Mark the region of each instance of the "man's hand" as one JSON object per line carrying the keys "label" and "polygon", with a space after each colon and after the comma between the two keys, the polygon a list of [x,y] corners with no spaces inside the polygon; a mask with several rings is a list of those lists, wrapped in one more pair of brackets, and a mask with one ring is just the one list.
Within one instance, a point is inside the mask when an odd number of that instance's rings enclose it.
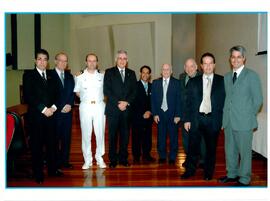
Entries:
{"label": "man's hand", "polygon": [[160,120],[158,115],[155,115],[154,117],[154,121],[155,121],[157,125]]}
{"label": "man's hand", "polygon": [[174,123],[177,124],[180,122],[180,117],[174,117]]}
{"label": "man's hand", "polygon": [[186,122],[185,124],[184,122],[184,127],[187,132],[190,130],[191,126],[191,122]]}
{"label": "man's hand", "polygon": [[150,111],[146,111],[143,115],[143,118],[146,119],[150,118],[151,114],[151,112]]}
{"label": "man's hand", "polygon": [[63,113],[67,113],[71,111],[71,106],[72,105],[66,104],[61,111]]}
{"label": "man's hand", "polygon": [[118,107],[121,111],[125,111],[127,107],[128,103],[129,102],[123,101],[119,101],[118,103]]}
{"label": "man's hand", "polygon": [[53,112],[52,108],[47,108],[44,112],[43,114],[47,117],[48,117],[52,116],[54,111]]}

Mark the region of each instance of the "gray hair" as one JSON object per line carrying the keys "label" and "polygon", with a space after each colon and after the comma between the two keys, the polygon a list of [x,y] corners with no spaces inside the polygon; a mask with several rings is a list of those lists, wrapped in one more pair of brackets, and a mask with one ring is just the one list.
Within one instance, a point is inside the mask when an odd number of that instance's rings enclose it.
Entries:
{"label": "gray hair", "polygon": [[124,55],[128,56],[127,51],[123,50],[118,50],[115,57],[115,62],[116,62],[119,55],[122,54],[126,54]]}
{"label": "gray hair", "polygon": [[237,51],[241,53],[241,54],[245,59],[246,51],[245,47],[241,46],[242,45],[238,45],[233,47],[230,49],[230,54],[231,56],[233,51]]}

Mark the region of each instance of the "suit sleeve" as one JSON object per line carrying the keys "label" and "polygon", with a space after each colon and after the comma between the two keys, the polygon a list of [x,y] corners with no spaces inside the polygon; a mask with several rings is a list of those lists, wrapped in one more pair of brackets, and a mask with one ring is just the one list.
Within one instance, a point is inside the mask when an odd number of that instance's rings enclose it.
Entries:
{"label": "suit sleeve", "polygon": [[74,104],[74,100],[75,98],[74,93],[73,91],[75,86],[75,82],[73,77],[70,73],[69,75],[70,79],[69,78],[70,82],[70,87],[68,93],[69,93],[68,96],[67,104],[71,105],[72,107]]}
{"label": "suit sleeve", "polygon": [[190,116],[192,104],[192,100],[194,100],[193,97],[192,93],[193,89],[192,84],[193,86],[193,81],[192,79],[190,80],[189,81],[187,85],[187,97],[185,107],[183,109],[183,119],[182,117],[183,122],[191,122],[191,118]]}
{"label": "suit sleeve", "polygon": [[36,82],[33,79],[33,72],[23,73],[23,86],[24,96],[26,103],[32,107],[33,107],[41,112],[47,106],[40,100],[39,96],[36,95],[35,89],[35,85],[32,84]]}
{"label": "suit sleeve", "polygon": [[251,87],[251,92],[253,100],[253,106],[254,114],[257,114],[263,102],[263,98],[261,84],[259,77],[256,73],[253,73],[252,76],[253,76],[252,79],[253,80],[250,85]]}
{"label": "suit sleeve", "polygon": [[112,82],[112,77],[110,69],[105,71],[104,80],[103,90],[104,96],[106,96],[108,99],[110,103],[111,101],[112,105],[117,105],[119,100],[118,99],[114,94],[112,90],[113,82],[112,84],[113,80]]}
{"label": "suit sleeve", "polygon": [[157,81],[153,81],[152,87],[151,102],[151,108],[152,114],[153,116],[157,115],[157,110],[158,112],[157,107],[157,88],[156,90]]}
{"label": "suit sleeve", "polygon": [[177,109],[176,113],[176,117],[178,117],[182,118],[183,116],[182,104],[180,103],[182,103],[181,99],[180,82],[179,80],[175,80],[177,81],[177,85],[175,86],[177,86],[176,95],[176,111]]}
{"label": "suit sleeve", "polygon": [[127,102],[131,104],[133,104],[135,100],[136,96],[137,84],[136,76],[134,71],[132,71],[131,76],[131,84],[130,93],[128,97],[127,98]]}

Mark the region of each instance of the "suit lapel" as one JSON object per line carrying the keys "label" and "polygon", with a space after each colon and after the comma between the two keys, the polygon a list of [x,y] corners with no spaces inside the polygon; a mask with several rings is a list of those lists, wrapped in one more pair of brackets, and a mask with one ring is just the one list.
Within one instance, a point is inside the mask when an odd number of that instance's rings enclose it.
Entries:
{"label": "suit lapel", "polygon": [[212,97],[216,88],[216,80],[217,82],[216,77],[214,73],[211,89],[211,100],[212,98]]}
{"label": "suit lapel", "polygon": [[200,82],[198,86],[199,86],[199,94],[200,92],[199,97],[201,97],[201,102],[203,99],[203,76],[200,76],[199,82]]}
{"label": "suit lapel", "polygon": [[[46,87],[47,85],[47,81],[44,80],[41,76],[37,69],[35,67],[34,71],[35,69],[35,75],[37,78],[40,84]],[[48,73],[47,75],[47,80],[48,78]]]}

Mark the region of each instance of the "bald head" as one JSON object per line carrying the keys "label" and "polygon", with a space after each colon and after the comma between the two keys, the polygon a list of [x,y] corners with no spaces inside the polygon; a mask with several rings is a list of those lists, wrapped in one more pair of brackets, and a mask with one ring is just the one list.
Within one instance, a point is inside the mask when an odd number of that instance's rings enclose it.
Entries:
{"label": "bald head", "polygon": [[188,75],[188,76],[192,77],[196,74],[197,70],[197,66],[196,61],[192,58],[188,58],[190,59],[187,59],[184,65],[184,69],[185,71]]}
{"label": "bald head", "polygon": [[161,71],[162,77],[166,79],[170,77],[172,73],[172,66],[169,64],[163,64],[162,67]]}

